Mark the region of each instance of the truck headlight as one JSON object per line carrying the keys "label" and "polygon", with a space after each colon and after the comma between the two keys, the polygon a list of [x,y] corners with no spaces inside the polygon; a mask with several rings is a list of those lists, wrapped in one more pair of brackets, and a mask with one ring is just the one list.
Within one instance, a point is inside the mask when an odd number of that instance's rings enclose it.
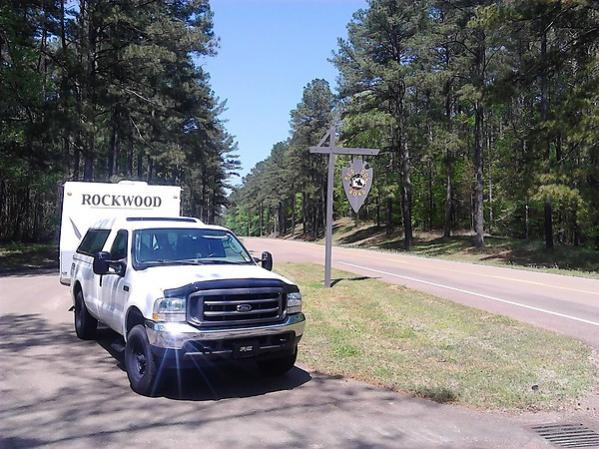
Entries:
{"label": "truck headlight", "polygon": [[154,304],[152,317],[154,321],[165,321],[169,322],[178,321],[186,321],[186,298],[173,297],[171,298],[160,298],[156,300]]}
{"label": "truck headlight", "polygon": [[298,313],[302,311],[302,297],[300,292],[292,292],[287,294],[287,314],[293,314]]}

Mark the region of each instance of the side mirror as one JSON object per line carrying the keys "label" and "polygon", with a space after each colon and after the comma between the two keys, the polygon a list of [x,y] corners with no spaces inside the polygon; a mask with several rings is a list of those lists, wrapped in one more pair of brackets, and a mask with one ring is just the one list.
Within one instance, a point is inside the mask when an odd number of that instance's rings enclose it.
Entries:
{"label": "side mirror", "polygon": [[95,254],[93,261],[93,270],[95,274],[100,275],[104,275],[108,274],[109,270],[109,262],[111,258],[111,254],[108,252],[102,251]]}
{"label": "side mirror", "polygon": [[267,269],[265,270],[271,271],[273,267],[273,261],[272,254],[269,252],[263,252],[261,256],[261,262],[262,268]]}
{"label": "side mirror", "polygon": [[124,262],[119,261],[109,264],[111,265],[113,269],[115,274],[122,277],[125,275],[126,269],[126,265]]}

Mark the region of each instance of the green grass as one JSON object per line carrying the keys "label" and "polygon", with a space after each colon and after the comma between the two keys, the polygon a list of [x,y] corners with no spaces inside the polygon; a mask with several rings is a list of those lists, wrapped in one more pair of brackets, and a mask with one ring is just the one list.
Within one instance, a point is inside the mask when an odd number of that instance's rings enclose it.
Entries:
{"label": "green grass", "polygon": [[[460,235],[449,238],[443,238],[436,234],[421,233],[416,235],[410,254],[421,256],[468,262],[539,270],[560,274],[599,278],[599,251],[584,247],[557,246],[549,251],[544,248],[544,241],[527,241],[493,236],[485,238],[486,248],[479,250],[473,246],[472,236]],[[343,219],[337,222],[334,237],[336,244],[374,249],[403,252],[403,234],[396,232],[388,236],[384,230],[368,223],[362,225],[356,228],[351,220]]]}
{"label": "green grass", "polygon": [[0,272],[44,268],[53,268],[58,267],[58,249],[56,245],[50,244],[35,244],[13,243],[0,244]]}
{"label": "green grass", "polygon": [[455,402],[486,409],[527,410],[543,410],[567,407],[594,387],[596,379],[596,371],[592,358],[592,350],[581,342],[523,324],[507,318],[466,307],[436,297],[372,279],[356,280],[353,275],[336,271],[335,277],[342,279],[331,289],[321,288],[322,266],[285,264],[278,266],[277,270],[300,284],[305,300],[304,310],[309,320],[301,347],[300,362],[319,372],[350,377],[395,390],[441,402]]}

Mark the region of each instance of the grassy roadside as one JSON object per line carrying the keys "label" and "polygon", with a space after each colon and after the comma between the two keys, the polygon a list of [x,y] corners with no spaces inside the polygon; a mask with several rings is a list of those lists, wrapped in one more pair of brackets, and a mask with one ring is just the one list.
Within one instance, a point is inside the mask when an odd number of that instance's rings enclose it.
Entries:
{"label": "grassy roadside", "polygon": [[[567,247],[557,246],[551,251],[545,250],[543,241],[528,241],[499,237],[489,236],[485,239],[486,247],[480,251],[473,246],[471,235],[458,235],[446,239],[436,234],[418,233],[415,238],[410,254],[420,256],[467,262],[545,271],[558,274],[579,276],[599,279],[599,251],[583,247]],[[353,221],[348,219],[342,219],[336,222],[334,240],[337,245],[403,252],[403,235],[398,232],[389,235],[383,230],[368,222],[356,228]]]}
{"label": "grassy roadside", "polygon": [[35,244],[13,243],[8,243],[4,244],[0,244],[0,273],[32,269],[47,268],[53,268],[58,267],[58,249],[56,245],[52,244]]}
{"label": "grassy roadside", "polygon": [[322,289],[322,267],[314,265],[283,264],[277,270],[300,284],[305,300],[305,311],[310,321],[302,345],[300,362],[320,372],[345,376],[441,402],[456,402],[485,409],[528,410],[543,410],[567,407],[594,387],[597,375],[589,347],[578,341],[481,311],[455,304],[449,301],[376,280],[352,280],[352,274],[336,272],[334,276],[342,279],[332,290]]}

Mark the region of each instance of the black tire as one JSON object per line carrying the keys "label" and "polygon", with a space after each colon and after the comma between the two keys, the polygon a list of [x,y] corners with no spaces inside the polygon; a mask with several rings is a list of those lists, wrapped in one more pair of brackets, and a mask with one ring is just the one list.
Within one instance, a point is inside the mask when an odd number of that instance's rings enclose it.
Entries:
{"label": "black tire", "polygon": [[134,391],[142,395],[149,396],[154,396],[158,389],[158,369],[157,364],[152,352],[144,325],[135,325],[128,334],[125,350],[125,362],[127,373],[131,387]]}
{"label": "black tire", "polygon": [[293,368],[295,364],[297,356],[297,346],[292,353],[285,354],[284,356],[281,356],[258,361],[258,366],[260,370],[263,375],[271,377],[278,376],[282,376]]}
{"label": "black tire", "polygon": [[92,340],[96,338],[98,322],[89,312],[85,304],[82,291],[81,290],[76,294],[74,316],[74,324],[76,333],[79,338],[85,340]]}

